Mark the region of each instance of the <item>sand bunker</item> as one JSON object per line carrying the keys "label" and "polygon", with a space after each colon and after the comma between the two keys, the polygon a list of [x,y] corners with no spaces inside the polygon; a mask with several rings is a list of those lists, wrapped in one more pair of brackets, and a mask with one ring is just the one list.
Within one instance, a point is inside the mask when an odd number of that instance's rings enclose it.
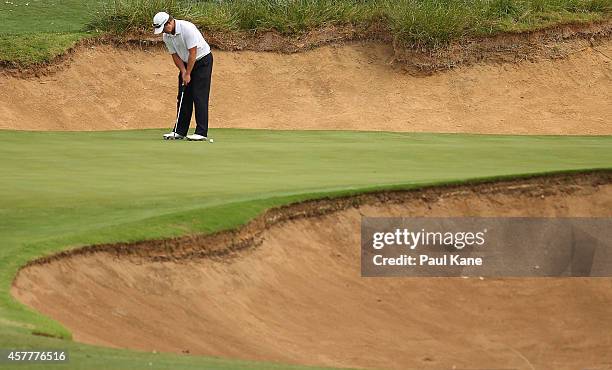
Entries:
{"label": "sand bunker", "polygon": [[217,252],[213,258],[184,258],[196,251],[215,250],[222,238],[183,239],[184,247],[163,258],[163,245],[137,245],[128,248],[74,254],[31,265],[19,272],[11,292],[22,302],[64,323],[78,341],[106,346],[264,360],[317,365],[402,369],[482,368],[549,369],[603,368],[612,363],[612,309],[612,279],[561,279],[361,278],[359,260],[359,228],[361,216],[447,216],[451,215],[518,216],[612,216],[612,172],[587,175],[562,176],[470,186],[428,189],[423,191],[372,195],[332,202],[319,201],[279,210],[265,215],[239,235],[228,237],[238,239],[257,234],[260,244],[224,256]]}
{"label": "sand bunker", "polygon": [[[303,53],[287,55],[272,53],[216,51],[211,108],[211,127],[290,129],[333,129],[438,132],[533,134],[612,134],[612,88],[612,42],[605,41],[597,47],[586,47],[564,59],[497,65],[482,65],[462,68],[426,77],[410,76],[389,64],[394,55],[390,46],[357,43],[341,46],[327,46]],[[172,127],[175,118],[176,72],[168,55],[162,50],[120,50],[105,45],[81,50],[67,68],[50,76],[24,79],[0,76],[0,129],[43,130],[93,130]]]}

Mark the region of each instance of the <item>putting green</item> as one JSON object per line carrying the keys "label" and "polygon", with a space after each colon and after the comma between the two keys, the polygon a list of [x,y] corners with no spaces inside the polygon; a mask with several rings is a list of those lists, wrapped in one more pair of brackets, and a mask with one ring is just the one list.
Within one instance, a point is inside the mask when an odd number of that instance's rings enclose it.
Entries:
{"label": "putting green", "polygon": [[94,348],[67,341],[31,335],[32,330],[68,338],[69,334],[58,324],[24,308],[9,297],[10,284],[18,268],[32,258],[71,247],[96,243],[166,237],[231,228],[247,221],[268,207],[308,198],[386,188],[407,188],[421,185],[524,174],[612,167],[612,136],[589,137],[460,135],[353,132],[234,130],[213,130],[215,144],[160,140],[163,130],[102,132],[30,132],[0,131],[0,170],[0,244],[0,348],[29,347],[70,348],[74,353],[70,368],[106,368],[110,362],[113,368],[150,368],[147,363],[199,368],[270,368],[270,365]]}

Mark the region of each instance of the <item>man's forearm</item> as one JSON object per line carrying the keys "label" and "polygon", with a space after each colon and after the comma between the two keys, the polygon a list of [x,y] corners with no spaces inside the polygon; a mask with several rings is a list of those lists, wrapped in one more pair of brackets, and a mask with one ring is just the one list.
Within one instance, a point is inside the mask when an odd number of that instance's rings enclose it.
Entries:
{"label": "man's forearm", "polygon": [[172,58],[174,63],[181,73],[184,73],[185,71],[185,67],[183,62],[177,54],[172,54]]}
{"label": "man's forearm", "polygon": [[193,68],[195,64],[196,58],[197,53],[195,52],[195,48],[189,50],[189,54],[188,61],[186,69],[186,74],[190,75]]}

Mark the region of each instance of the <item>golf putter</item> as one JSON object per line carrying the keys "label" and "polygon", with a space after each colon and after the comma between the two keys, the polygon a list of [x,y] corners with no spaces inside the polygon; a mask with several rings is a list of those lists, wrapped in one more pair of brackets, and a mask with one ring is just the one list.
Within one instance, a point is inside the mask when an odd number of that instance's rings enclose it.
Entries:
{"label": "golf putter", "polygon": [[185,85],[181,85],[180,90],[181,90],[181,94],[179,102],[179,106],[178,108],[177,115],[174,127],[172,131],[172,132],[176,133],[176,131],[180,114],[182,105],[182,102],[186,86]]}

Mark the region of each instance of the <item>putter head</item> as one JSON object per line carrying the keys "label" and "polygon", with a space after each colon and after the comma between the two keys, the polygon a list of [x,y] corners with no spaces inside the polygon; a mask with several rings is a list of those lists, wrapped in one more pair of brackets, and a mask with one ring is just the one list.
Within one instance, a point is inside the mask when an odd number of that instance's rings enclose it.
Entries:
{"label": "putter head", "polygon": [[164,140],[180,140],[184,139],[184,136],[181,135],[176,133],[177,132],[170,132],[172,133],[164,134],[163,136]]}

